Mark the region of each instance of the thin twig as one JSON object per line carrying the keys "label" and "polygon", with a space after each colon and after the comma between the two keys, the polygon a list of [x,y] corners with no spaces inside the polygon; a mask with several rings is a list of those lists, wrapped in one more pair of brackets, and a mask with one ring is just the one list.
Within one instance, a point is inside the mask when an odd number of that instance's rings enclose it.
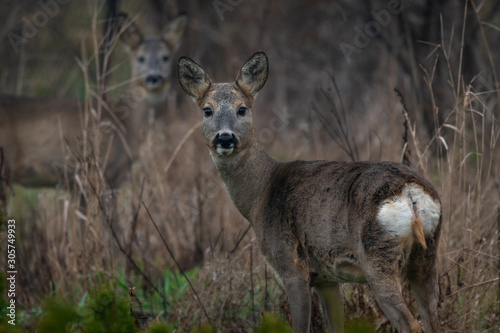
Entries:
{"label": "thin twig", "polygon": [[[327,133],[337,144],[349,157],[352,161],[356,160],[350,148],[348,143],[344,143],[337,135],[333,134],[336,133],[335,129],[329,128],[332,126],[326,116],[319,110],[317,106],[313,102],[312,109],[319,117],[320,122],[326,130]],[[336,117],[334,109],[330,110],[338,122],[338,118]],[[342,128],[343,127],[339,126],[341,132],[343,132]]]}
{"label": "thin twig", "polygon": [[197,128],[201,126],[201,122],[198,122],[188,130],[176,147],[170,158],[166,164],[164,168],[164,174],[168,173],[168,171],[173,161],[184,144],[187,140],[194,132]]}
{"label": "thin twig", "polygon": [[165,312],[166,312],[166,306],[171,306],[170,302],[166,298],[164,294],[156,287],[148,276],[144,273],[133,259],[127,252],[121,244],[109,218],[106,213],[106,210],[100,196],[98,195],[96,190],[92,183],[88,182],[90,186],[98,200],[99,207],[104,216],[109,227],[110,227],[111,233],[119,249],[126,257],[132,265],[152,288],[158,293],[162,299]]}
{"label": "thin twig", "polygon": [[[115,17],[117,13],[117,0],[106,0],[106,12],[107,10],[105,21],[103,25],[103,40],[99,51],[99,55],[100,59],[99,62],[100,66],[99,71],[103,74],[102,79],[105,81],[101,83],[104,89],[107,83],[106,81],[109,80],[108,71],[110,64],[111,66],[110,60],[107,56],[110,52],[112,43],[117,32],[115,21]],[[103,89],[103,95],[105,90]]]}
{"label": "thin twig", "polygon": [[[486,36],[485,32],[483,28],[483,23],[479,17],[479,11],[476,5],[474,0],[470,0],[476,20],[480,23],[479,27],[486,51],[490,65],[492,70],[491,72],[494,78],[494,85],[493,89],[497,92],[497,98],[500,98],[500,82],[498,78],[496,66],[495,62],[493,58],[493,52],[491,51],[490,44]],[[499,111],[498,115],[500,115],[500,107],[497,103],[497,110]],[[498,2],[497,5],[498,7]]]}
{"label": "thin twig", "polygon": [[403,141],[403,150],[402,154],[401,163],[407,165],[407,166],[411,166],[410,159],[410,154],[411,152],[408,146],[408,133],[409,127],[408,118],[409,118],[407,109],[406,102],[403,95],[399,89],[397,88],[394,89],[399,98],[403,108],[402,109],[404,117],[404,120],[403,124],[404,128]]}
{"label": "thin twig", "polygon": [[[497,244],[499,248],[499,254],[500,252],[500,204],[497,209]],[[499,257],[497,264],[498,283],[497,290],[497,300],[500,300],[500,259]],[[498,303],[497,318],[500,318],[500,302]]]}
{"label": "thin twig", "polygon": [[5,216],[7,209],[7,199],[6,190],[9,186],[10,179],[9,174],[9,166],[5,158],[3,148],[4,147],[0,146],[0,221]]}
{"label": "thin twig", "polygon": [[460,95],[460,85],[462,74],[463,56],[465,41],[465,35],[467,18],[468,2],[469,1],[466,1],[464,7],[464,14],[462,30],[461,41],[459,56],[458,70],[457,79],[457,89],[456,96]]}
{"label": "thin twig", "polygon": [[257,322],[255,314],[255,306],[254,297],[255,299],[253,276],[253,248],[254,247],[250,246],[250,276],[251,288],[250,293],[251,293],[252,313],[253,317],[254,325],[257,325]]}
{"label": "thin twig", "polygon": [[425,178],[426,176],[426,170],[423,165],[423,158],[424,154],[421,153],[418,148],[418,141],[416,133],[416,128],[411,128],[411,121],[410,123],[408,112],[404,112],[405,119],[409,126],[412,139],[414,143],[415,151],[417,155],[418,161],[417,165],[419,166]]}
{"label": "thin twig", "polygon": [[235,252],[238,247],[240,243],[248,232],[252,226],[250,223],[249,226],[247,228],[239,238],[235,244],[235,245],[231,251],[230,250],[229,255],[231,255]]}
{"label": "thin twig", "polygon": [[210,318],[197,292],[187,276],[176,259],[173,253],[167,243],[165,239],[160,231],[151,214],[144,202],[142,202],[143,205],[148,215],[156,230],[160,236],[166,248],[170,255],[180,272],[188,283],[205,315],[207,321],[211,322]]}
{"label": "thin twig", "polygon": [[269,302],[268,283],[267,266],[267,262],[265,262],[264,267],[265,278],[265,282],[264,301],[264,311],[267,312],[269,311]]}
{"label": "thin twig", "polygon": [[336,94],[337,94],[342,110],[342,114],[344,119],[345,133],[343,131],[343,134],[348,145],[349,149],[352,153],[354,160],[355,161],[359,160],[359,154],[357,146],[353,139],[353,136],[348,134],[349,130],[349,125],[347,117],[347,111],[335,79],[331,73],[328,73],[329,76],[334,86]]}
{"label": "thin twig", "polygon": [[466,287],[460,289],[446,296],[449,297],[450,297],[460,293],[466,290],[478,287],[489,284],[494,282],[498,282],[500,279],[500,278],[495,278],[490,280],[481,282],[473,285],[470,285]]}
{"label": "thin twig", "polygon": [[142,202],[142,199],[144,190],[145,182],[145,178],[143,178],[141,186],[141,189],[138,203],[133,215],[132,223],[128,245],[128,249],[127,251],[129,255],[131,253],[134,240],[134,237],[136,229],[138,223],[138,219],[140,207],[140,202]]}
{"label": "thin twig", "polygon": [[[356,143],[350,133],[350,124],[346,109],[339,90],[333,75],[328,74],[333,85],[335,93],[331,92],[331,88],[326,89],[320,88],[321,93],[325,98],[330,106],[329,113],[334,117],[334,122],[329,121],[326,116],[322,113],[314,103],[312,103],[312,109],[318,116],[320,121],[327,132],[327,133],[349,157],[353,161],[359,160],[359,154]],[[336,95],[340,105],[340,109],[337,108],[337,104],[334,99],[334,94]]]}

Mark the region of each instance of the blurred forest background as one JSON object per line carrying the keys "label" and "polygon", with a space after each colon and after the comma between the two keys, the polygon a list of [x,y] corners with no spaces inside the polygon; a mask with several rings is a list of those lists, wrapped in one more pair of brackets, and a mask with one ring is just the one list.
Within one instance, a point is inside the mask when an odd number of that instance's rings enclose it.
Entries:
{"label": "blurred forest background", "polygon": [[[498,332],[500,328],[500,175],[499,120],[500,2],[493,0],[358,0],[346,1],[226,0],[146,1],[116,0],[117,11],[128,13],[140,28],[147,20],[148,6],[166,23],[180,14],[187,15],[189,24],[176,59],[185,54],[203,66],[214,81],[234,80],[240,67],[255,51],[264,50],[270,59],[270,76],[253,109],[259,139],[271,156],[282,161],[298,159],[375,160],[406,161],[435,185],[443,200],[443,224],[439,255],[441,294],[439,312],[443,332]],[[144,131],[139,161],[135,161],[130,179],[119,188],[115,197],[119,227],[112,231],[102,213],[105,208],[90,204],[85,213],[80,212],[79,189],[61,185],[54,189],[28,189],[14,185],[9,188],[8,218],[17,219],[17,286],[18,324],[27,331],[45,331],[53,304],[46,300],[56,298],[77,312],[68,322],[72,331],[81,332],[87,311],[102,312],[117,296],[130,301],[136,329],[145,331],[161,321],[182,332],[208,324],[223,332],[251,331],[262,323],[262,314],[269,311],[282,320],[289,320],[284,291],[259,253],[252,229],[232,204],[205,147],[198,125],[202,114],[179,87],[174,69],[168,109],[162,110],[152,132]],[[0,2],[0,94],[83,99],[94,89],[100,73],[95,63],[96,46],[102,42],[108,2],[95,0],[57,1],[57,11],[21,44],[13,36],[22,36],[25,23],[33,21],[48,0],[8,0]],[[347,322],[367,322],[372,330],[389,333],[391,327],[365,285],[345,285]],[[119,41],[112,51],[109,99],[120,98],[130,77],[129,57]],[[1,269],[5,267],[6,232],[2,232]],[[321,315],[315,311],[313,331],[322,331]],[[90,76],[90,84],[84,80],[84,71]],[[405,293],[408,303],[413,302],[411,294]],[[102,306],[92,309],[93,300]]]}

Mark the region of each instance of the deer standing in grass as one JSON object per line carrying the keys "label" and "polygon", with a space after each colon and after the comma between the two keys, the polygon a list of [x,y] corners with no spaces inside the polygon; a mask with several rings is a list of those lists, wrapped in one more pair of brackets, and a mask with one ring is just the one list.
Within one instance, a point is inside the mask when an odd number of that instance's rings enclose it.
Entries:
{"label": "deer standing in grass", "polygon": [[441,220],[441,206],[438,194],[429,182],[407,166],[397,163],[308,161],[278,162],[269,157],[257,141],[253,121],[252,108],[256,95],[265,84],[268,74],[268,60],[264,52],[257,52],[245,63],[233,83],[213,83],[204,70],[191,59],[183,57],[178,61],[179,81],[184,91],[193,98],[203,112],[202,130],[211,156],[223,179],[230,197],[240,212],[253,225],[260,250],[282,280],[289,300],[294,332],[310,332],[311,287],[315,288],[320,297],[327,325],[331,332],[342,332],[344,319],[343,298],[339,283],[350,282],[367,282],[371,287],[378,303],[394,327],[401,333],[424,331],[405,305],[401,291],[401,276],[406,275],[416,299],[426,333],[439,332],[437,310],[439,294],[436,257]]}
{"label": "deer standing in grass", "polygon": [[[145,38],[135,24],[130,21],[123,13],[117,20],[122,29],[120,37],[126,43],[131,62],[133,80],[121,99],[114,101],[103,107],[103,112],[95,127],[86,130],[98,130],[103,137],[101,150],[104,163],[103,170],[112,187],[117,187],[126,177],[130,170],[130,165],[137,155],[140,142],[140,134],[146,127],[149,110],[160,107],[167,98],[170,79],[172,54],[176,51],[180,44],[186,25],[186,17],[180,16],[165,27],[162,36]],[[27,186],[53,186],[60,182],[60,172],[67,164],[68,156],[78,151],[84,126],[84,108],[89,109],[83,100],[38,98],[19,96],[0,95],[0,146],[4,147],[6,159],[11,165],[12,181]]]}

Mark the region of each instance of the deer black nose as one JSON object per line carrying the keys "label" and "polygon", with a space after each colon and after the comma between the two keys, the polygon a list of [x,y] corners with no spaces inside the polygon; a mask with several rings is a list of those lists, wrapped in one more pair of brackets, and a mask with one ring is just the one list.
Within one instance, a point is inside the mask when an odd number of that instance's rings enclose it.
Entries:
{"label": "deer black nose", "polygon": [[160,86],[163,82],[164,80],[162,76],[160,75],[149,75],[146,79],[146,86],[150,88],[154,88]]}
{"label": "deer black nose", "polygon": [[216,147],[218,146],[222,148],[227,149],[232,148],[237,145],[238,141],[237,139],[233,133],[223,133],[221,134],[217,134],[214,140],[213,141],[214,146]]}

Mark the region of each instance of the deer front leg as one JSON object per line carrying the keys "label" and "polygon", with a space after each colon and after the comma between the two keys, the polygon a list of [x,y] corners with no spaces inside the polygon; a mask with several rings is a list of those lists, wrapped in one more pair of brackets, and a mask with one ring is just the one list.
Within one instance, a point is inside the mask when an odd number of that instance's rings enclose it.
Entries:
{"label": "deer front leg", "polygon": [[[289,302],[292,319],[293,333],[309,333],[310,329],[310,322],[312,303],[309,270],[309,264],[308,255],[301,242],[294,239],[293,235],[284,235],[281,232],[280,236],[286,239],[285,241],[275,240],[271,241],[266,244],[273,244],[274,250],[268,251],[272,253],[268,258],[270,263],[277,271],[284,285]],[[264,246],[263,252],[266,253],[267,248]]]}
{"label": "deer front leg", "polygon": [[323,315],[325,319],[328,331],[334,333],[344,333],[344,301],[343,294],[340,283],[333,283],[328,285],[314,286],[320,298],[322,305],[323,311]]}
{"label": "deer front leg", "polygon": [[299,272],[295,271],[296,272],[289,272],[283,277],[283,281],[290,306],[290,310],[292,318],[293,333],[308,333],[310,329],[311,298],[311,292],[308,279]]}

